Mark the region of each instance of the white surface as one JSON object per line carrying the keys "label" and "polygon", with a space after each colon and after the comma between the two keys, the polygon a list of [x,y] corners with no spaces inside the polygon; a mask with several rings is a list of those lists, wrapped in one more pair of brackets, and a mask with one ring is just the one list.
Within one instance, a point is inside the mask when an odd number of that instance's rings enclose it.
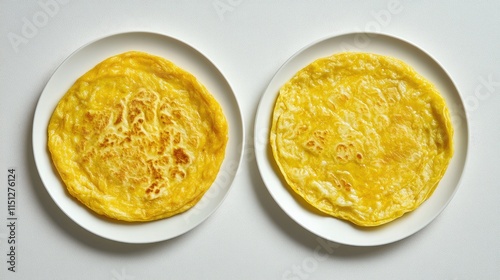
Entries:
{"label": "white surface", "polygon": [[[267,87],[259,104],[255,120],[255,134],[260,136],[254,139],[256,150],[256,160],[263,180],[267,188],[275,200],[290,217],[305,228],[323,238],[341,244],[357,246],[374,246],[388,244],[405,238],[422,229],[438,216],[450,201],[457,190],[465,166],[469,140],[468,125],[463,103],[457,89],[452,80],[443,68],[426,53],[416,46],[398,38],[378,33],[362,33],[354,32],[325,38],[311,44],[301,50],[294,55],[280,68]],[[453,118],[454,132],[454,155],[443,178],[430,198],[417,209],[392,222],[382,226],[371,228],[356,227],[349,223],[310,211],[294,196],[285,182],[281,179],[269,150],[269,138],[272,116],[279,89],[301,69],[314,61],[344,51],[360,51],[390,56],[404,61],[413,67],[419,73],[432,82],[448,103],[453,105],[450,109],[454,116],[465,116],[461,118]],[[355,44],[363,37],[366,43],[360,44]]]}
{"label": "white surface", "polygon": [[[500,122],[500,71],[498,65],[500,58],[498,30],[500,2],[439,1],[263,1],[221,0],[197,1],[69,1],[54,2],[50,0],[24,1],[0,1],[0,98],[1,144],[0,169],[6,180],[7,167],[16,167],[18,175],[17,210],[17,273],[7,271],[8,231],[6,217],[6,183],[0,192],[0,243],[0,279],[324,279],[497,279],[500,274],[500,218],[499,158]],[[321,38],[350,31],[379,31],[408,40],[423,48],[441,63],[454,80],[465,102],[471,136],[468,161],[459,189],[445,210],[429,225],[414,235],[389,245],[365,248],[328,243],[303,228],[288,217],[274,201],[261,180],[254,155],[253,128],[258,102],[274,74],[284,62],[301,48]],[[69,219],[55,204],[43,186],[35,168],[31,142],[31,126],[37,101],[49,78],[63,60],[84,44],[110,34],[140,30],[166,34],[192,45],[218,66],[233,88],[243,113],[246,135],[242,165],[226,198],[214,214],[199,226],[183,235],[167,241],[144,245],[113,242],[90,233]],[[15,37],[19,40],[17,45],[10,41]],[[59,3],[48,7],[43,3]]]}
{"label": "white surface", "polygon": [[[218,208],[226,196],[240,164],[242,156],[244,136],[243,123],[240,109],[235,96],[228,82],[216,67],[200,53],[190,46],[176,39],[158,33],[140,32],[127,32],[104,37],[92,42],[77,50],[59,66],[48,82],[41,95],[36,107],[33,124],[33,149],[35,163],[40,177],[44,185],[56,204],[75,222],[96,235],[112,240],[129,243],[148,243],[166,240],[187,232],[204,221]],[[212,186],[198,203],[190,210],[170,218],[147,223],[125,223],[117,222],[97,216],[84,207],[67,193],[64,186],[52,164],[50,154],[47,149],[47,128],[53,112],[59,101],[77,79],[106,58],[132,50],[145,52],[167,58],[178,66],[192,74],[204,85],[220,104],[227,118],[229,131],[226,154],[218,175]]]}

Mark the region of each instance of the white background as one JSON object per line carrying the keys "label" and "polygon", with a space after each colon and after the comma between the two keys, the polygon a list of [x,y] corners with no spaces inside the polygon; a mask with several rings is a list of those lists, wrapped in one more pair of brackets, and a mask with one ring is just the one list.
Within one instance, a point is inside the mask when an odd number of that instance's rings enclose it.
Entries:
{"label": "white background", "polygon": [[[500,31],[500,1],[274,1],[226,0],[188,1],[67,1],[46,0],[30,1],[2,0],[0,4],[0,144],[1,148],[0,181],[0,279],[360,279],[499,279],[500,271],[500,128]],[[468,162],[460,187],[450,204],[435,221],[415,235],[390,245],[363,248],[326,243],[298,225],[279,208],[267,191],[258,172],[253,152],[253,123],[259,99],[273,75],[286,60],[301,48],[318,39],[351,31],[379,31],[411,41],[428,52],[444,66],[456,83],[465,102],[471,135]],[[82,45],[107,35],[128,31],[152,31],[175,37],[195,47],[215,63],[230,82],[240,103],[245,122],[246,138],[244,159],[226,200],[210,218],[190,232],[172,240],[148,245],[134,245],[112,242],[91,234],[66,217],[51,199],[42,184],[33,161],[31,142],[32,121],[37,100],[51,75],[63,60]],[[18,172],[16,272],[7,271],[7,170],[14,166]]]}

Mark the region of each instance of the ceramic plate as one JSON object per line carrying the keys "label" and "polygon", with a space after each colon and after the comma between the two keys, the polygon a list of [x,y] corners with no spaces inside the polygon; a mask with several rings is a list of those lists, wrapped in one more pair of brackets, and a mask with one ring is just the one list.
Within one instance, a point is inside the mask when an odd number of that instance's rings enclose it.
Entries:
{"label": "ceramic plate", "polygon": [[[277,72],[268,86],[261,99],[256,116],[255,127],[255,147],[258,166],[265,185],[276,202],[292,219],[305,228],[319,236],[328,240],[342,244],[358,246],[374,246],[394,242],[409,236],[420,230],[436,218],[451,200],[459,185],[460,178],[465,167],[469,138],[468,125],[463,103],[457,88],[448,74],[440,64],[427,53],[415,45],[405,40],[388,35],[371,33],[349,33],[323,39],[313,43],[299,51],[287,61]],[[391,56],[402,60],[415,68],[415,70],[434,83],[446,100],[450,110],[455,131],[454,136],[455,153],[451,161],[447,171],[433,195],[416,210],[394,221],[382,226],[367,228],[360,227],[338,219],[313,213],[303,206],[303,202],[297,200],[295,196],[278,175],[279,170],[275,166],[269,144],[269,133],[274,106],[280,87],[285,83],[298,71],[315,60],[324,57],[343,51],[357,51],[374,53]]]}
{"label": "ceramic plate", "polygon": [[[145,32],[131,32],[109,36],[90,43],[77,50],[60,65],[51,77],[41,95],[36,108],[33,125],[33,146],[35,162],[41,179],[49,194],[62,211],[78,224],[89,231],[108,239],[129,243],[149,243],[169,239],[182,234],[197,226],[210,216],[222,202],[226,195],[241,162],[244,134],[241,111],[231,86],[214,64],[198,51],[184,42],[165,35]],[[201,200],[192,208],[186,212],[163,220],[143,223],[124,223],[108,219],[94,214],[68,194],[53,165],[47,147],[47,127],[51,116],[58,102],[78,77],[82,75],[106,58],[131,50],[143,51],[166,58],[194,75],[204,84],[221,105],[228,121],[229,129],[229,138],[226,151],[226,155],[217,178],[214,183]]]}

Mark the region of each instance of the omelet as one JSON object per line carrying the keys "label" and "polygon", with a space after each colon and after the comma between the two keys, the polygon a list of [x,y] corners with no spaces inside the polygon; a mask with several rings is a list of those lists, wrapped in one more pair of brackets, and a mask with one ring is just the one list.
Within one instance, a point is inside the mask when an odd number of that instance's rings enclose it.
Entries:
{"label": "omelet", "polygon": [[453,154],[453,129],[448,108],[444,99],[434,85],[403,61],[392,57],[369,53],[355,52],[343,52],[316,60],[299,71],[280,88],[273,113],[270,134],[270,145],[275,162],[287,185],[310,205],[328,215],[365,227],[377,226],[388,223],[417,208],[432,195],[446,171]]}
{"label": "omelet", "polygon": [[106,59],[87,72],[75,82],[58,103],[48,124],[48,148],[54,165],[70,195],[97,214],[124,221],[139,222],[163,219],[183,212],[194,206],[213,183],[216,178],[224,158],[228,137],[228,124],[220,105],[206,88],[191,74],[164,58],[138,51],[130,51]]}

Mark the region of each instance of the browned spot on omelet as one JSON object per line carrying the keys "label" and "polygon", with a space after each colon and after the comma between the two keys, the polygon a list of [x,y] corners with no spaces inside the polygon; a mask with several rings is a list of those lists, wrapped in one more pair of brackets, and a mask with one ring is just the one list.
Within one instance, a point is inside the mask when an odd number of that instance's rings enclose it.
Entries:
{"label": "browned spot on omelet", "polygon": [[173,179],[177,179],[181,180],[185,178],[186,175],[185,172],[176,167],[175,167],[170,170],[170,177]]}
{"label": "browned spot on omelet", "polygon": [[173,154],[175,161],[176,164],[185,164],[189,163],[189,157],[184,151],[182,148],[175,148],[173,152]]}

